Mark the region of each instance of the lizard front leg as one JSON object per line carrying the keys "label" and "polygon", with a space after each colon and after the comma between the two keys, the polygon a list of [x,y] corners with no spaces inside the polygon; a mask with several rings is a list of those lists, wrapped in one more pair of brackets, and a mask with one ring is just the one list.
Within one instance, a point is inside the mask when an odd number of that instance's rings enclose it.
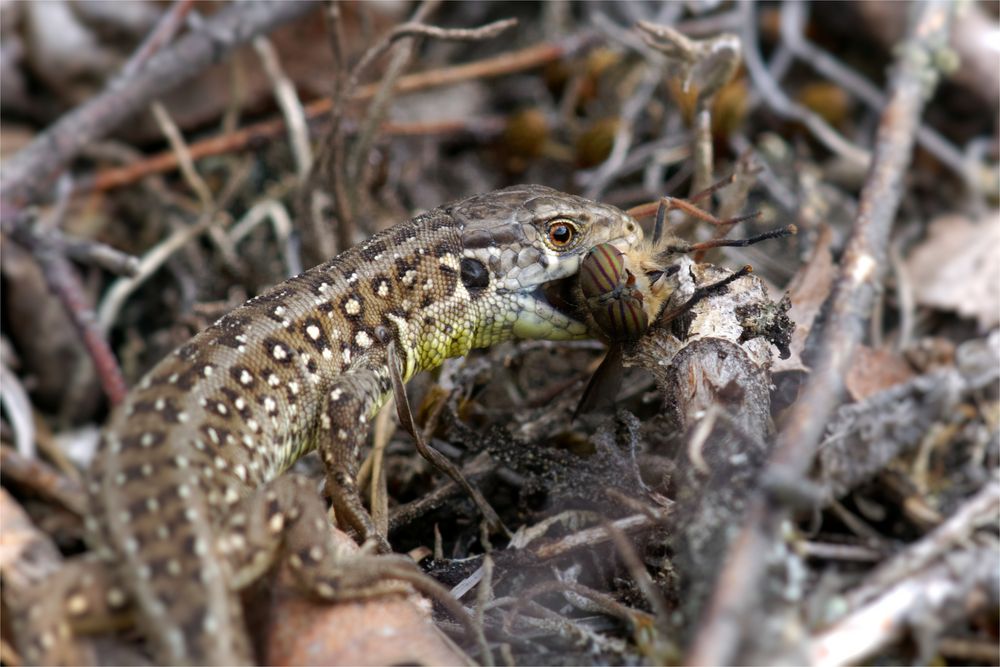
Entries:
{"label": "lizard front leg", "polygon": [[333,502],[334,509],[339,518],[356,530],[364,540],[372,539],[380,553],[388,553],[392,551],[385,535],[380,534],[369,513],[362,504],[357,485],[359,454],[370,430],[370,416],[381,403],[388,390],[390,383],[385,369],[360,368],[344,374],[330,386],[324,399],[325,407],[321,414],[317,438],[318,449],[326,470],[327,488]]}

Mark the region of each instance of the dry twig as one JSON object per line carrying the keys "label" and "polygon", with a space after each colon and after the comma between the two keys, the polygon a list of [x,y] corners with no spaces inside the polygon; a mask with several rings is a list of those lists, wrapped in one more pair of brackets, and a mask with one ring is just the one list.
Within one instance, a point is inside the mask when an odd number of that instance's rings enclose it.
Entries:
{"label": "dry twig", "polygon": [[125,81],[136,75],[147,63],[152,56],[159,51],[172,40],[195,5],[194,0],[175,0],[164,13],[160,20],[144,41],[125,64],[120,74],[120,78]]}
{"label": "dry twig", "polygon": [[311,4],[274,1],[230,5],[208,20],[202,30],[191,32],[154,55],[129,79],[116,81],[101,93],[67,114],[4,164],[5,177],[0,188],[4,216],[17,207],[44,197],[53,175],[79,153],[83,146],[105,136],[132,115],[147,107],[150,102],[203,70],[205,66],[219,59],[236,47],[260,34],[292,20],[313,9]]}
{"label": "dry twig", "polygon": [[[590,40],[576,38],[541,44],[466,64],[430,70],[400,77],[395,87],[396,95],[479,79],[498,77],[542,66],[573,54],[587,44]],[[123,167],[104,169],[92,176],[82,178],[75,186],[75,193],[106,190],[128,185],[148,175],[170,171],[178,167],[178,157],[173,151],[166,151]],[[284,117],[253,124],[227,134],[198,141],[189,146],[191,156],[196,160],[248,148],[258,142],[272,139],[287,131]],[[470,119],[409,123],[385,123],[379,131],[388,135],[411,136],[467,131],[477,134],[499,132],[503,127],[502,120],[490,117],[480,122]],[[332,98],[323,98],[304,105],[304,112],[308,121],[313,122],[330,114]],[[354,97],[355,102],[369,99],[379,90],[379,83],[360,87]],[[345,123],[345,131],[355,132],[357,126]]]}
{"label": "dry twig", "polygon": [[810,641],[810,664],[827,667],[858,663],[898,638],[919,614],[941,615],[948,611],[962,613],[963,600],[973,588],[997,584],[996,542],[970,543],[971,536],[983,526],[995,525],[1000,506],[1000,482],[993,480],[970,499],[936,530],[883,565],[860,587],[847,595],[848,612],[830,627],[813,636]]}
{"label": "dry twig", "polygon": [[[793,486],[806,475],[827,422],[840,397],[848,364],[865,328],[873,298],[883,279],[889,233],[901,195],[903,175],[910,159],[920,113],[935,84],[934,53],[943,45],[955,6],[945,0],[914,5],[917,16],[910,37],[901,47],[890,85],[889,103],[884,111],[875,144],[874,162],[861,195],[859,211],[842,263],[839,281],[831,300],[830,317],[819,344],[818,365],[798,403],[793,406],[780,433],[766,474],[770,480],[788,480]],[[747,640],[745,620],[751,617],[765,579],[764,560],[768,545],[780,540],[780,526],[789,509],[769,499],[766,489],[752,502],[744,528],[731,547],[724,571],[720,574],[709,612],[690,651],[690,664],[720,664],[733,662],[741,642]],[[753,21],[751,7],[746,24]]]}
{"label": "dry twig", "polygon": [[871,156],[865,149],[847,140],[818,115],[789,98],[781,89],[774,74],[764,63],[758,42],[758,31],[757,8],[753,3],[744,3],[740,5],[743,17],[742,25],[743,29],[742,38],[745,51],[745,61],[750,75],[767,105],[779,114],[803,123],[817,139],[833,152],[861,167],[868,165]]}
{"label": "dry twig", "polygon": [[[126,392],[126,385],[115,357],[104,335],[95,322],[94,312],[75,269],[62,251],[64,246],[52,240],[60,237],[57,231],[61,226],[66,212],[72,187],[68,178],[60,179],[57,202],[51,211],[34,226],[38,229],[32,231],[27,216],[17,215],[7,219],[4,226],[13,232],[13,236],[31,252],[42,271],[49,289],[61,302],[94,364],[103,388],[111,404],[115,405],[123,399]],[[130,262],[123,263],[131,269],[135,265]],[[114,253],[102,253],[112,257]]]}

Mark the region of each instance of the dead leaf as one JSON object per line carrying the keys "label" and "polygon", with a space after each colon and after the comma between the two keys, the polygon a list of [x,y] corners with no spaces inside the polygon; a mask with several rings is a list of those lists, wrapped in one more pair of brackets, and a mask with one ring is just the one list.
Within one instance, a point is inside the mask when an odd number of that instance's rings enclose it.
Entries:
{"label": "dead leaf", "polygon": [[270,628],[265,664],[277,665],[387,665],[398,664],[419,665],[446,664],[453,665],[470,664],[469,660],[456,650],[434,625],[427,606],[416,604],[413,596],[395,595],[364,600],[347,601],[330,605],[311,602],[300,597],[280,599],[274,618],[281,619]]}
{"label": "dead leaf", "polygon": [[266,637],[264,663],[274,665],[386,665],[399,664],[422,665],[469,665],[474,664],[434,624],[429,603],[417,594],[388,593],[359,600],[350,600],[329,604],[306,599],[296,592],[287,576],[282,576],[273,597]]}
{"label": "dead leaf", "polygon": [[911,368],[901,356],[886,348],[872,348],[863,345],[858,348],[846,377],[846,387],[853,401],[859,401],[898,384],[911,380],[915,375]]}
{"label": "dead leaf", "polygon": [[1000,325],[1000,211],[993,210],[981,222],[975,222],[962,215],[948,215],[940,217],[931,223],[928,237],[910,253],[906,266],[919,305],[955,312],[962,316],[975,319],[981,331],[988,331]]}

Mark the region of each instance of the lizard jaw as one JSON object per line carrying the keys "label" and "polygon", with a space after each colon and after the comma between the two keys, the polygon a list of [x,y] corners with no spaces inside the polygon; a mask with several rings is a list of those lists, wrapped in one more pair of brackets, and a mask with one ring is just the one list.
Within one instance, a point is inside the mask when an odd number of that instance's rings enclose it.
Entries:
{"label": "lizard jaw", "polygon": [[513,334],[520,339],[575,340],[589,337],[588,328],[580,317],[574,296],[576,275],[565,278],[547,282],[530,291],[520,293],[516,297],[519,312],[512,329]]}

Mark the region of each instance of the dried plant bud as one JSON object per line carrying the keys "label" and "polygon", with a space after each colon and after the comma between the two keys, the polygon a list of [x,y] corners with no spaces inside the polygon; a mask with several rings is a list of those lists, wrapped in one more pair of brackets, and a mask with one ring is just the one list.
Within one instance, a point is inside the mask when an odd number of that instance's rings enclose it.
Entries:
{"label": "dried plant bud", "polygon": [[503,137],[503,145],[511,156],[531,160],[536,159],[543,153],[545,145],[548,139],[549,130],[547,121],[543,112],[534,108],[529,108],[515,113],[508,117]]}
{"label": "dried plant bud", "polygon": [[620,122],[617,116],[600,120],[592,124],[580,134],[576,142],[575,152],[577,165],[583,168],[593,167],[605,161],[611,152],[614,142],[614,138]]}

